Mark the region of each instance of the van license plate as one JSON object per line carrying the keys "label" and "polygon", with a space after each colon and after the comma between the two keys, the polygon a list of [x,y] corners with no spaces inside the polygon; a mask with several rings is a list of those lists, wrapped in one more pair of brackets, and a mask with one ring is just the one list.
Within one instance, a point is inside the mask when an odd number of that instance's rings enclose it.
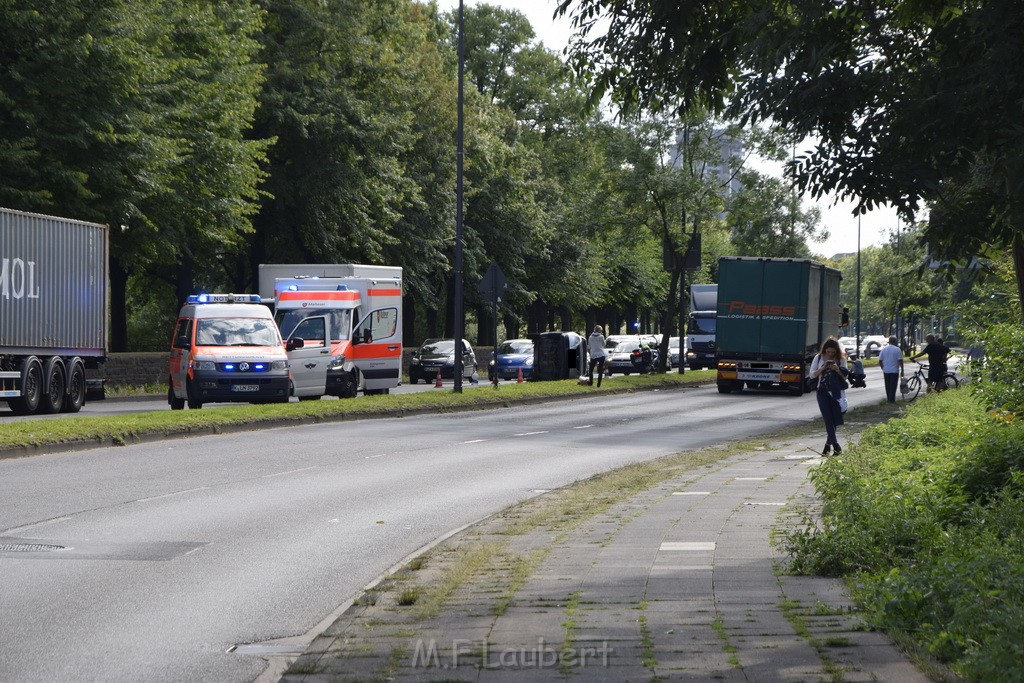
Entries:
{"label": "van license plate", "polygon": [[237,385],[232,385],[232,391],[237,392],[255,392],[259,391],[259,385],[255,384],[241,384]]}

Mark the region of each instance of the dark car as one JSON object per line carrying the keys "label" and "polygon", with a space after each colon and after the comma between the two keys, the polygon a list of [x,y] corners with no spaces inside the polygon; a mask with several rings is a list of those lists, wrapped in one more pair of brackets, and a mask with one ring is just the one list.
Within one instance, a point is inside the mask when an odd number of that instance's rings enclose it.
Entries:
{"label": "dark car", "polygon": [[[427,339],[412,356],[409,371],[410,383],[415,384],[421,380],[428,382],[435,381],[439,370],[443,379],[454,379],[455,357],[454,353],[455,345],[453,339]],[[476,372],[476,359],[473,349],[467,340],[463,339],[463,358],[464,376],[467,377]]]}
{"label": "dark car", "polygon": [[524,380],[529,380],[533,374],[534,354],[534,342],[529,339],[512,339],[504,342],[498,346],[496,358],[490,363],[488,376],[492,381],[496,375],[500,379],[505,379],[509,380],[518,379],[520,370]]}

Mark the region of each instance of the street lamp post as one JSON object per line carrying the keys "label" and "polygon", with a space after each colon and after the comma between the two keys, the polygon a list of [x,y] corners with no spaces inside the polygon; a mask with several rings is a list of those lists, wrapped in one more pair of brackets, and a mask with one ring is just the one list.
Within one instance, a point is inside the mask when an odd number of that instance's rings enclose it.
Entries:
{"label": "street lamp post", "polygon": [[463,233],[463,168],[464,146],[463,128],[464,124],[463,111],[464,51],[464,13],[463,0],[460,0],[458,16],[458,82],[457,105],[457,189],[454,283],[454,392],[462,393],[463,365],[463,343],[464,325],[463,302],[463,247],[462,243]]}

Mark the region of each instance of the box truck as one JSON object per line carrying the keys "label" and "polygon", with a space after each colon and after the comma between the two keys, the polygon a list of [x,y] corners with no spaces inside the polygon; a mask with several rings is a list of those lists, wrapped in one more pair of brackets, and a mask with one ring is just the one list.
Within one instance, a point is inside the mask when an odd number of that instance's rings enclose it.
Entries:
{"label": "box truck", "polygon": [[716,337],[717,302],[718,284],[695,284],[690,286],[690,310],[687,322],[687,343],[686,362],[691,370],[715,367],[716,355],[715,349]]}
{"label": "box truck", "polygon": [[108,330],[108,227],[100,224],[4,209],[0,209],[0,400],[5,400],[17,414],[78,412],[85,402],[87,391],[86,369],[96,369],[106,359]]}
{"label": "box truck", "polygon": [[353,264],[265,264],[259,266],[259,290],[265,302],[273,301],[275,318],[286,343],[288,358],[291,364],[292,393],[301,400],[318,400],[324,395],[351,398],[360,390],[366,395],[385,394],[402,382],[402,267]]}
{"label": "box truck", "polygon": [[719,259],[716,350],[718,391],[724,394],[748,388],[760,389],[783,388],[798,396],[809,390],[808,371],[810,363],[822,343],[838,329],[841,312],[839,289],[842,276],[840,271],[806,259],[723,257]]}

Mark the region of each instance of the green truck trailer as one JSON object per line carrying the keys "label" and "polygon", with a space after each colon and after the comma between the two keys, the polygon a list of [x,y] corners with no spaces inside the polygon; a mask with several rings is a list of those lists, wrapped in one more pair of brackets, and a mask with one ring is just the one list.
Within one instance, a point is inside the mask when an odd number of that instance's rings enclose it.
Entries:
{"label": "green truck trailer", "polygon": [[841,271],[811,260],[767,258],[721,257],[719,261],[719,284],[717,306],[717,386],[720,393],[739,391],[745,387],[755,389],[781,388],[799,396],[809,389],[808,374],[810,363],[823,341],[838,334],[841,316],[840,293]]}

